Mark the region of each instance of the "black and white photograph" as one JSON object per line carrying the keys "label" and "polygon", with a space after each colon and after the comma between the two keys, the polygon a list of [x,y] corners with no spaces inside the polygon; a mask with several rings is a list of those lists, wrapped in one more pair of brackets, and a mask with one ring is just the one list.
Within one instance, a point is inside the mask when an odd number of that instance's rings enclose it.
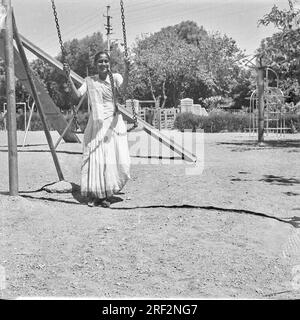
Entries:
{"label": "black and white photograph", "polygon": [[[97,312],[100,317],[162,315],[194,315],[200,312],[192,301],[211,300],[298,300],[300,294],[300,0],[83,0],[0,0],[0,287],[0,298],[5,300],[80,299],[106,300],[105,306]],[[133,305],[118,307],[122,301],[160,301],[164,304],[149,304],[142,310]],[[108,302],[119,300],[118,306]]]}

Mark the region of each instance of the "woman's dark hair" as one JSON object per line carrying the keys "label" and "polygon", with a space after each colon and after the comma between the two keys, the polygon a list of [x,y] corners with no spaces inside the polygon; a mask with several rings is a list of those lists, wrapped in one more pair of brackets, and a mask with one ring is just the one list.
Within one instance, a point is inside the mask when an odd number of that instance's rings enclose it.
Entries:
{"label": "woman's dark hair", "polygon": [[98,51],[94,57],[94,64],[96,64],[98,60],[101,55],[106,55],[108,59],[109,60],[110,60],[110,56],[109,56],[108,52],[104,51],[99,51],[99,53]]}
{"label": "woman's dark hair", "polygon": [[[113,102],[115,105],[115,87],[113,75],[111,71],[109,69],[108,74],[110,79],[112,94],[113,92]],[[98,51],[94,57],[94,62],[95,66],[98,60],[101,55],[106,55],[106,56],[110,62],[110,54],[109,56],[108,52],[104,51],[99,51],[99,53]]]}

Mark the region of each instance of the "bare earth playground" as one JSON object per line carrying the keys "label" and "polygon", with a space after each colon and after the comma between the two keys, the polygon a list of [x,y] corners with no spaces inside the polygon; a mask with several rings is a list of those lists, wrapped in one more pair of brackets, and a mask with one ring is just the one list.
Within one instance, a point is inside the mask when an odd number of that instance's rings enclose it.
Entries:
{"label": "bare earth playground", "polygon": [[[126,298],[135,297],[179,298],[300,298],[299,276],[300,272],[300,166],[299,162],[300,134],[287,134],[281,139],[271,134],[265,138],[266,145],[259,148],[255,138],[246,133],[204,134],[203,156],[204,170],[199,174],[186,174],[191,165],[182,160],[170,157],[168,148],[160,150],[166,161],[157,158],[158,150],[152,147],[151,154],[136,153],[139,148],[135,132],[129,133],[132,166],[131,171],[132,180],[128,183],[122,193],[116,196],[111,208],[89,207],[81,199],[79,189],[82,144],[62,142],[56,150],[65,179],[73,185],[71,193],[49,193],[41,188],[58,180],[44,132],[29,132],[26,147],[21,147],[24,132],[18,132],[19,197],[9,197],[7,132],[0,132],[0,177],[1,249],[1,291],[3,297],[36,296],[85,296]],[[178,132],[166,131],[165,135],[183,135]],[[51,134],[54,141],[60,137],[54,130]]]}

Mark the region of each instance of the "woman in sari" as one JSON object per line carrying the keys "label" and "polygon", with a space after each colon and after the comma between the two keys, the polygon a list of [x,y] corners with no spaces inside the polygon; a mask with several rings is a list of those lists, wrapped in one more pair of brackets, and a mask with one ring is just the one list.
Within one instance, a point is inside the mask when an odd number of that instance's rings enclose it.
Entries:
{"label": "woman in sari", "polygon": [[130,158],[127,137],[127,127],[123,120],[122,116],[118,111],[117,104],[117,100],[120,95],[126,88],[128,82],[129,60],[125,59],[125,68],[124,79],[120,74],[116,73],[112,74],[110,70],[110,56],[105,52],[98,52],[95,56],[94,61],[98,74],[94,76],[87,77],[81,87],[77,90],[71,78],[68,65],[66,63],[64,66],[73,95],[77,100],[85,94],[87,94],[90,107],[89,119],[84,133],[83,150],[83,155],[81,169],[81,194],[87,198],[89,207],[100,204],[104,207],[109,207],[111,202],[111,197],[122,189],[130,178]]}

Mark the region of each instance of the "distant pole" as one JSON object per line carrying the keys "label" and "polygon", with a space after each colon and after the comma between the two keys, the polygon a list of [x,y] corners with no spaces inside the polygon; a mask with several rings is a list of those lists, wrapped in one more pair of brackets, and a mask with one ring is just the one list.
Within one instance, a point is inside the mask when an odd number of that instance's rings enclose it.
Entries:
{"label": "distant pole", "polygon": [[110,36],[112,29],[110,21],[110,19],[113,17],[109,16],[109,14],[110,6],[105,7],[107,8],[107,13],[106,17],[105,15],[103,16],[107,18],[107,25],[106,23],[105,28],[107,32],[106,34],[107,38],[107,52],[110,53]]}
{"label": "distant pole", "polygon": [[9,194],[12,196],[18,196],[18,166],[17,143],[17,135],[16,112],[15,82],[14,60],[13,37],[12,17],[12,13],[11,0],[2,0],[2,5],[6,8],[7,14],[6,20],[5,37],[5,51],[6,73],[6,84],[7,106],[7,121],[8,143],[9,171]]}
{"label": "distant pole", "polygon": [[262,63],[260,58],[258,61],[257,59],[257,85],[258,113],[258,142],[260,143],[264,141],[264,67]]}

